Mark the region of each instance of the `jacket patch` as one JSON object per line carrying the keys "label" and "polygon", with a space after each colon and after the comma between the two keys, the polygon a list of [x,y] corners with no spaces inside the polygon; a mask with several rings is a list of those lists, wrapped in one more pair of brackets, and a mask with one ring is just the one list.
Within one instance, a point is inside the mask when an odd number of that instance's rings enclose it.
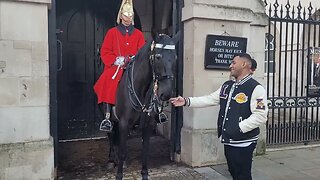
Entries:
{"label": "jacket patch", "polygon": [[226,92],[226,90],[228,86],[229,85],[224,84],[221,88],[220,93],[220,98],[225,99],[227,99],[228,95]]}
{"label": "jacket patch", "polygon": [[263,101],[263,99],[257,99],[257,105],[256,109],[263,109],[264,110],[265,109],[265,105]]}
{"label": "jacket patch", "polygon": [[245,93],[238,93],[234,98],[235,101],[240,104],[245,103],[248,101],[248,95],[247,97]]}

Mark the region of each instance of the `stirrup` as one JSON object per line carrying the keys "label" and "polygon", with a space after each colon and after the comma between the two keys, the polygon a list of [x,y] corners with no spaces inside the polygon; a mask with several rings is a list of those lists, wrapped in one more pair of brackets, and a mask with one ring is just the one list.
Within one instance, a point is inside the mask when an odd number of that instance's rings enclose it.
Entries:
{"label": "stirrup", "polygon": [[168,118],[166,114],[162,112],[159,114],[159,120],[158,124],[160,124],[167,123],[168,122]]}
{"label": "stirrup", "polygon": [[100,125],[100,131],[104,131],[111,132],[113,128],[113,125],[111,121],[110,120],[110,113],[106,113],[106,118],[103,120],[102,121]]}
{"label": "stirrup", "polygon": [[110,120],[109,119],[105,119],[101,122],[100,127],[100,131],[104,131],[111,132],[113,128],[113,126]]}

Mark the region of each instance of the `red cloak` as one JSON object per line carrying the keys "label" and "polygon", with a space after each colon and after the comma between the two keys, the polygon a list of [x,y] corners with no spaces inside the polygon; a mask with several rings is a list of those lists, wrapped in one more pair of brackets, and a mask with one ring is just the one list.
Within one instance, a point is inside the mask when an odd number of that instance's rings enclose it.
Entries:
{"label": "red cloak", "polygon": [[94,86],[94,90],[97,95],[98,99],[98,103],[105,102],[111,104],[115,104],[116,93],[118,85],[123,73],[123,69],[120,68],[115,78],[116,79],[112,79],[118,67],[113,64],[117,56],[124,56],[135,55],[140,48],[144,45],[145,41],[144,37],[141,31],[132,27],[130,27],[134,29],[123,29],[124,27],[121,23],[119,26],[111,28],[107,33],[104,39],[101,49],[101,58],[104,64],[104,70]]}

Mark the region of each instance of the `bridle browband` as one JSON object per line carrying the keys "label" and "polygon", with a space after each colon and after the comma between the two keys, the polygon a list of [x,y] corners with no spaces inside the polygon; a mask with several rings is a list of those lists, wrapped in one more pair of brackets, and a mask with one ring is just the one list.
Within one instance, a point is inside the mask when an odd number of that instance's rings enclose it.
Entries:
{"label": "bridle browband", "polygon": [[175,49],[175,45],[171,45],[155,44],[152,41],[151,48],[151,52],[149,57],[149,61],[152,71],[152,82],[148,89],[146,96],[147,98],[150,97],[150,99],[144,103],[139,99],[136,92],[134,87],[133,74],[134,70],[135,60],[132,60],[128,66],[126,73],[128,78],[127,77],[128,82],[127,83],[129,91],[128,91],[131,104],[134,109],[139,112],[145,112],[150,116],[153,111],[157,114],[165,115],[163,112],[163,110],[165,102],[160,100],[158,96],[158,90],[159,82],[164,80],[171,79],[171,81],[174,77],[174,75],[163,75],[161,76],[156,74],[155,68],[155,58],[157,58],[157,56],[161,56],[161,54],[155,54],[155,49],[169,50],[173,50]]}

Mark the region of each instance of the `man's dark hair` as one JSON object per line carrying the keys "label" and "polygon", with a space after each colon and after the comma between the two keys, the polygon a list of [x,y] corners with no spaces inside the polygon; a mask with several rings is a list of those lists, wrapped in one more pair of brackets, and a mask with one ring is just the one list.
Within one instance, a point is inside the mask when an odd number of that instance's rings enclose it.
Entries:
{"label": "man's dark hair", "polygon": [[233,57],[239,56],[239,57],[247,59],[249,62],[250,60],[251,66],[251,70],[254,71],[255,71],[257,67],[257,63],[256,60],[253,59],[249,54],[245,53],[241,53],[237,54]]}
{"label": "man's dark hair", "polygon": [[254,71],[255,71],[257,67],[257,63],[255,59],[251,59],[251,70]]}

